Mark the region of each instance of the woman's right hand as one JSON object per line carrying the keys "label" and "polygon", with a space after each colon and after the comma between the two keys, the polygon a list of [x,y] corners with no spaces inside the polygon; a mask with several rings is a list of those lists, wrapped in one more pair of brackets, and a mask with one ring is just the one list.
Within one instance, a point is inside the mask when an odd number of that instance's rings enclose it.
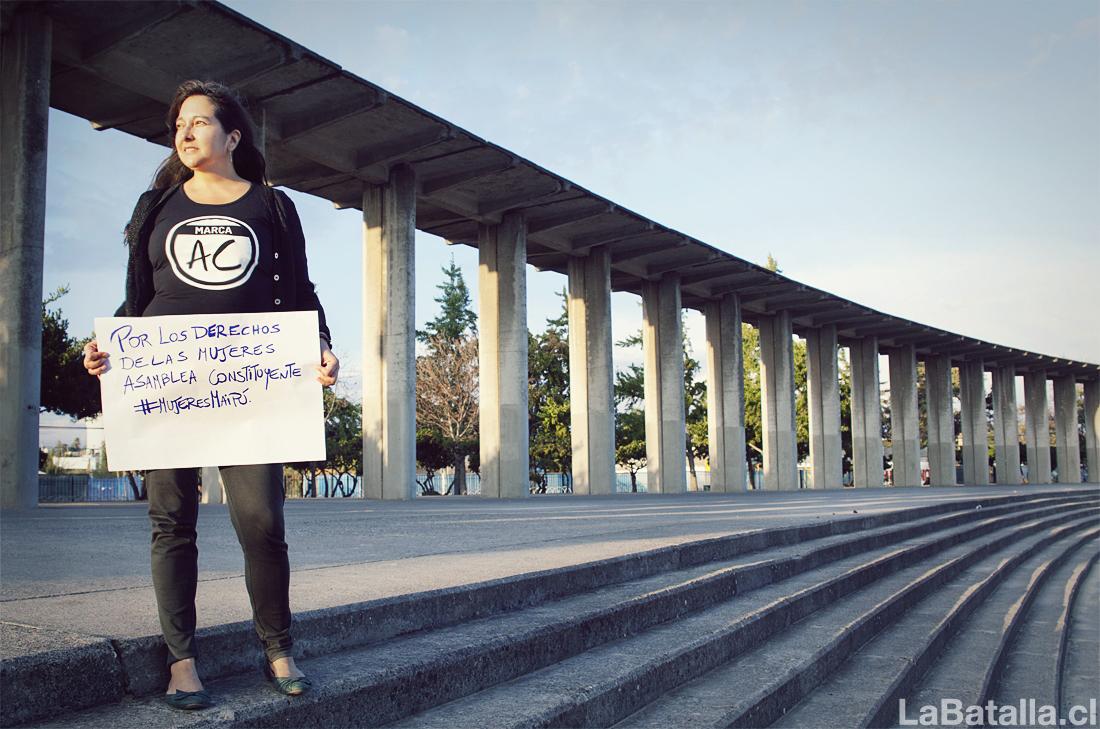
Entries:
{"label": "woman's right hand", "polygon": [[89,375],[98,376],[107,371],[109,366],[108,359],[110,355],[106,352],[100,352],[97,346],[97,342],[94,338],[83,347],[84,357],[83,363]]}

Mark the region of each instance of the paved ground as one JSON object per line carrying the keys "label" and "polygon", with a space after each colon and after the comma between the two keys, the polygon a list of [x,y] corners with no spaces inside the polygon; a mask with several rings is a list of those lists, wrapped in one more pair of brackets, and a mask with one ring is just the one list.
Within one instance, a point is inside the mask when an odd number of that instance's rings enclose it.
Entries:
{"label": "paved ground", "polygon": [[[1005,494],[1066,487],[1050,486],[780,492],[727,495],[696,493],[671,496],[627,494],[605,497],[542,496],[527,499],[491,501],[473,497],[443,498],[394,503],[355,500],[289,501],[286,506],[292,569],[292,608],[300,612],[589,561],[660,546],[767,527],[789,525],[859,513],[874,513],[985,494]],[[148,565],[149,528],[144,504],[44,506],[30,513],[0,513],[0,657],[23,654],[92,637],[134,637],[159,633]],[[250,619],[243,581],[243,560],[224,505],[203,505],[199,523],[200,579],[198,602],[200,627]]]}

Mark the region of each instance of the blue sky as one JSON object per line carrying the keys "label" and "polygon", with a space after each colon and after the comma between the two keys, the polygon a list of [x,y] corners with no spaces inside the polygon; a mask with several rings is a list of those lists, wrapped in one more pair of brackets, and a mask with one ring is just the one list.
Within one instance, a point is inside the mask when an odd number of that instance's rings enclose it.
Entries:
{"label": "blue sky", "polygon": [[[228,5],[381,86],[624,206],[749,260],[763,262],[770,251],[789,276],[890,313],[1016,347],[1100,363],[1100,79],[1100,10],[1095,2],[553,2],[285,2],[248,0]],[[122,298],[125,263],[120,231],[165,150],[115,131],[94,132],[86,121],[52,110],[47,199],[46,288],[72,286],[62,305],[76,333],[90,331],[93,316],[110,314]],[[307,233],[310,261],[354,395],[360,344],[359,254],[361,222],[358,211],[336,211],[323,201],[295,194]],[[440,267],[452,252],[476,295],[477,251],[421,234],[417,240],[417,326],[433,315]],[[565,285],[565,277],[529,270],[529,323],[537,331],[561,306],[552,292]],[[634,332],[642,321],[637,296],[613,295],[615,338]],[[695,353],[703,352],[702,317],[692,312],[687,319]],[[624,351],[620,364],[638,357]]]}

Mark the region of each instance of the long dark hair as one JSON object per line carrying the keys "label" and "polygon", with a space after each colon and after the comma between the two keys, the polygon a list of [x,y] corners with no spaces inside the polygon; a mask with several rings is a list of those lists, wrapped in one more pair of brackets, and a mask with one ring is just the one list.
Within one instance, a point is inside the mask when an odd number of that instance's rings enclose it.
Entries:
{"label": "long dark hair", "polygon": [[[215,106],[215,116],[227,134],[237,129],[241,136],[238,144],[232,153],[232,163],[237,175],[256,184],[266,184],[266,163],[262,153],[256,144],[256,133],[252,119],[237,93],[226,85],[212,81],[189,80],[182,83],[174,93],[166,119],[166,123],[174,140],[176,122],[180,108],[186,99],[193,96],[206,96]],[[159,166],[154,176],[152,189],[164,189],[185,181],[193,176],[193,171],[184,165],[179,158],[173,140],[173,151]]]}

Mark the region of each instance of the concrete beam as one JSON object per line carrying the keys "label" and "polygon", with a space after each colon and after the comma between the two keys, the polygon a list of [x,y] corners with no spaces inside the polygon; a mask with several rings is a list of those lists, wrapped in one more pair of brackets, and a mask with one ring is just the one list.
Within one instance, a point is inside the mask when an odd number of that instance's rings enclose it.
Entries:
{"label": "concrete beam", "polygon": [[905,323],[898,321],[886,321],[880,323],[870,324],[865,326],[847,327],[841,325],[840,328],[849,329],[853,336],[860,338],[870,336],[875,336],[881,339],[882,335],[897,332],[905,329]]}
{"label": "concrete beam", "polygon": [[699,253],[690,253],[682,258],[672,261],[650,264],[646,266],[646,276],[653,277],[659,276],[669,272],[684,271],[690,269],[713,264],[719,258],[719,254],[709,253],[700,258]]}
{"label": "concrete beam", "polygon": [[968,485],[984,485],[989,483],[988,452],[988,422],[985,404],[984,365],[981,359],[963,362],[959,367],[961,404],[963,484]]}
{"label": "concrete beam", "polygon": [[1052,479],[1051,473],[1049,409],[1046,371],[1037,370],[1024,375],[1026,441],[1028,481],[1032,484],[1050,484]]}
{"label": "concrete beam", "polygon": [[1088,482],[1093,483],[1100,482],[1100,379],[1092,379],[1084,382],[1085,434],[1085,456],[1089,475]]}
{"label": "concrete beam", "polygon": [[994,368],[993,376],[994,442],[995,446],[996,484],[1021,484],[1018,414],[1016,392],[1016,373],[1013,366]]}
{"label": "concrete beam", "polygon": [[783,312],[773,315],[759,316],[760,362],[764,475],[764,490],[797,490],[799,486],[797,466],[797,446],[795,426],[795,400],[793,354],[793,333],[790,315]]}
{"label": "concrete beam", "polygon": [[[792,319],[804,319],[821,313],[835,310],[836,300],[831,298],[826,297],[815,301],[812,300],[801,303],[796,303],[783,306],[784,309],[791,313]],[[798,331],[798,327],[807,328],[804,324],[800,325],[796,324],[796,334]],[[771,302],[768,302],[768,306],[771,307]]]}
{"label": "concrete beam", "polygon": [[555,214],[528,222],[528,235],[547,232],[569,225],[614,212],[615,206],[608,204],[601,204],[594,207],[588,207],[578,210]]}
{"label": "concrete beam", "polygon": [[915,346],[925,342],[934,342],[939,340],[943,335],[935,332],[927,327],[919,327],[912,332],[902,335],[895,336],[891,338],[896,346],[914,345]]}
{"label": "concrete beam", "polygon": [[712,289],[712,294],[721,295],[728,293],[737,293],[743,304],[750,302],[786,294],[798,290],[799,286],[784,280],[775,280],[762,283],[758,285]]}
{"label": "concrete beam", "polygon": [[500,224],[479,226],[479,355],[481,494],[486,497],[521,497],[529,494],[528,359],[526,303],[526,225],[520,213],[505,213]]}
{"label": "concrete beam", "polygon": [[486,216],[513,210],[513,209],[532,205],[554,197],[563,192],[569,191],[570,187],[568,183],[555,180],[547,190],[513,193],[497,198],[481,201],[477,205],[478,216]]}
{"label": "concrete beam", "polygon": [[929,355],[925,360],[925,385],[927,409],[927,436],[930,485],[937,486],[957,486],[957,475],[955,457],[955,437],[953,412],[952,369],[950,358],[944,355]]}
{"label": "concrete beam", "polygon": [[0,129],[0,265],[0,385],[0,509],[36,508],[38,499],[38,433],[40,401],[44,239],[52,26],[45,10],[23,4],[14,11],[3,32]]}
{"label": "concrete beam", "polygon": [[579,235],[569,240],[569,251],[575,253],[579,253],[596,246],[634,240],[647,237],[665,232],[655,230],[655,225],[651,223],[640,224],[636,223],[631,224],[614,229],[593,233]]}
{"label": "concrete beam", "polygon": [[794,309],[813,303],[821,303],[828,299],[827,295],[814,292],[802,292],[773,297],[764,298],[763,307],[767,313],[773,313],[779,311],[786,311],[791,314]]}
{"label": "concrete beam", "polygon": [[890,381],[891,436],[894,485],[900,487],[921,486],[919,415],[916,359],[914,349],[911,345],[891,349],[888,356]]}
{"label": "concrete beam", "polygon": [[615,410],[613,397],[612,320],[610,305],[610,257],[607,248],[598,247],[585,258],[570,258],[568,262],[568,323],[570,411],[573,489],[574,494],[609,494],[615,492]]}
{"label": "concrete beam", "polygon": [[852,308],[841,306],[838,310],[828,313],[812,317],[811,322],[811,326],[823,326],[827,324],[835,324],[839,327],[846,326],[850,326],[861,321],[876,319],[880,317],[878,313],[861,312],[853,307]]}
{"label": "concrete beam", "polygon": [[[642,243],[634,243],[627,247],[614,249],[611,253],[611,264],[618,264],[666,252],[671,249],[685,246],[687,242],[682,238],[678,238],[673,241],[660,240]],[[649,236],[661,231],[647,231],[636,234],[640,236]],[[620,237],[612,241],[617,243],[625,239]],[[606,242],[601,239],[601,243]],[[574,246],[573,250],[577,250]]]}
{"label": "concrete beam", "polygon": [[656,281],[646,281],[642,283],[645,412],[645,429],[647,460],[647,491],[659,493],[680,493],[686,491],[686,427],[684,393],[683,348],[681,322],[681,304],[679,278],[673,274]]}
{"label": "concrete beam", "polygon": [[737,296],[730,294],[718,301],[708,302],[705,309],[708,383],[707,388],[708,431],[711,477],[711,490],[717,492],[740,492],[747,489],[747,474],[744,411],[744,385],[741,311]]}
{"label": "concrete beam", "polygon": [[1081,460],[1076,402],[1076,382],[1072,376],[1061,376],[1054,379],[1054,396],[1056,452],[1058,483],[1080,483]]}
{"label": "concrete beam", "polygon": [[415,483],[415,412],[415,276],[416,180],[412,167],[400,166],[392,171],[387,184],[363,186],[362,206],[364,225],[363,285],[363,424],[364,496],[368,498],[405,500],[413,498]]}
{"label": "concrete beam", "polygon": [[724,279],[723,283],[728,285],[741,283],[758,281],[764,278],[764,274],[754,271],[745,271],[744,264],[728,261],[720,261],[703,271],[681,276],[681,286],[687,286],[712,281],[719,278]]}
{"label": "concrete beam", "polygon": [[354,165],[357,171],[364,170],[377,165],[388,164],[399,160],[408,155],[439,143],[452,140],[455,136],[454,128],[444,125],[420,131],[398,138],[389,139],[385,141],[357,151],[355,155]]}
{"label": "concrete beam", "polygon": [[883,454],[881,397],[879,375],[879,361],[878,342],[874,336],[855,341],[849,345],[852,371],[852,391],[851,402],[853,485],[857,487],[877,487],[883,485]]}
{"label": "concrete beam", "polygon": [[812,473],[812,487],[816,489],[837,488],[842,486],[842,467],[843,450],[841,440],[841,421],[837,353],[838,345],[835,325],[827,325],[818,329],[811,329],[806,332],[810,454]]}
{"label": "concrete beam", "polygon": [[345,101],[337,108],[311,109],[293,117],[288,118],[270,130],[270,142],[284,144],[351,118],[361,116],[380,109],[388,102],[388,95],[381,91],[372,97],[351,99]]}
{"label": "concrete beam", "polygon": [[518,158],[514,157],[495,161],[449,174],[437,176],[423,181],[421,185],[421,195],[430,196],[465,183],[513,169],[519,164]]}

